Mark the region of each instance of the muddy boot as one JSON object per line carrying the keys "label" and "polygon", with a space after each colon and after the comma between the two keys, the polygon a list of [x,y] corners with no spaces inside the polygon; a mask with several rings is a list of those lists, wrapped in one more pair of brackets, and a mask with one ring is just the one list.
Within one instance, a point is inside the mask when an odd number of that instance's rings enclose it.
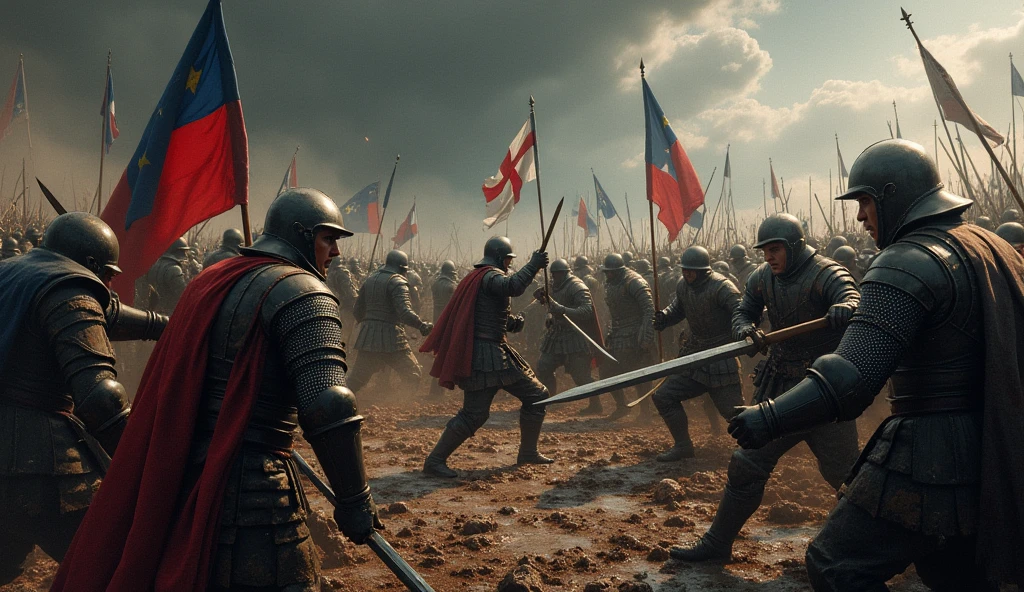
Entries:
{"label": "muddy boot", "polygon": [[529,415],[531,416],[521,416],[520,421],[521,441],[516,463],[517,465],[530,464],[553,464],[555,460],[544,456],[538,452],[538,442],[543,422],[543,416]]}
{"label": "muddy boot", "polygon": [[625,417],[631,412],[631,408],[627,407],[624,393],[620,391],[611,393],[616,405],[616,409],[606,418],[610,421],[616,421]]}
{"label": "muddy boot", "polygon": [[456,478],[458,473],[447,466],[446,462],[449,456],[471,435],[463,430],[452,426],[450,421],[434,448],[424,461],[423,472],[429,475],[446,478]]}
{"label": "muddy boot", "polygon": [[714,561],[725,562],[730,560],[733,542],[746,521],[760,505],[760,496],[753,498],[740,498],[727,486],[711,527],[696,543],[689,547],[676,546],[670,549],[670,556],[676,560],[692,562]]}
{"label": "muddy boot", "polygon": [[684,410],[677,403],[678,409],[662,411],[667,414],[662,416],[674,441],[674,445],[664,453],[657,455],[656,460],[660,462],[672,462],[695,457],[695,451],[688,430],[688,422]]}

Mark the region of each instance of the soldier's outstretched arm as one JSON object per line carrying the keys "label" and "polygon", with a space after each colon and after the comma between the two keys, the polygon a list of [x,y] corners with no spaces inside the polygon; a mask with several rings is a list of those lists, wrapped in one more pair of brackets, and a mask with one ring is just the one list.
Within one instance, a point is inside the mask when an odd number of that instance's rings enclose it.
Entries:
{"label": "soldier's outstretched arm", "polygon": [[149,340],[158,340],[169,320],[167,316],[150,311],[138,309],[121,302],[117,294],[112,292],[110,302],[105,312],[107,333],[110,341]]}
{"label": "soldier's outstretched arm", "polygon": [[47,331],[50,345],[66,382],[71,388],[74,404],[73,412],[109,454],[113,455],[124,429],[130,406],[124,387],[118,382],[114,367],[115,356],[106,332],[104,311],[96,298],[84,290],[70,286],[56,288],[43,297],[37,310],[39,324]]}
{"label": "soldier's outstretched arm", "polygon": [[346,387],[345,378],[347,368],[337,301],[326,293],[314,293],[293,300],[274,313],[271,325],[271,334],[280,347],[287,373],[296,391],[299,420],[305,439],[309,442],[337,496],[338,502],[334,517],[342,533],[357,544],[362,544],[375,528],[381,528],[366,476],[363,461],[360,428],[363,418],[357,414],[354,394]]}
{"label": "soldier's outstretched arm", "polygon": [[500,273],[488,273],[483,280],[481,290],[490,295],[515,297],[520,296],[526,292],[538,272],[548,264],[548,256],[546,252],[534,252],[528,262],[519,270],[513,274],[507,275]]}
{"label": "soldier's outstretched arm", "polygon": [[765,300],[761,290],[761,274],[770,273],[766,265],[761,265],[749,276],[741,300],[733,313],[732,322],[733,339],[742,340],[747,336],[756,333],[765,309]]}
{"label": "soldier's outstretched arm", "polygon": [[668,306],[661,310],[656,312],[654,316],[654,326],[655,330],[660,331],[679,323],[686,318],[685,311],[680,302],[677,294],[674,294],[672,300]]}
{"label": "soldier's outstretched arm", "polygon": [[730,422],[730,432],[744,448],[759,447],[778,437],[829,422],[851,420],[863,413],[895,370],[918,330],[930,312],[942,306],[942,291],[927,285],[915,276],[898,269],[881,269],[865,277],[860,304],[835,353],[822,356],[811,365],[807,377],[793,388],[773,400],[745,408]]}
{"label": "soldier's outstretched arm", "polygon": [[575,290],[568,305],[560,305],[552,299],[549,304],[550,310],[552,313],[565,315],[576,323],[585,322],[593,318],[594,309],[591,295],[582,280],[578,280],[578,283],[573,286]]}

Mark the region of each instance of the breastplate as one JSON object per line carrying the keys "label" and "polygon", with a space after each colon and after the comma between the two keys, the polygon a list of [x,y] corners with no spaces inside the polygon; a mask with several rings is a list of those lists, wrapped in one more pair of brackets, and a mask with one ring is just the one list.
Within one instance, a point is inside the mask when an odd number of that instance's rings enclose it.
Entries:
{"label": "breastplate", "polygon": [[[490,295],[481,288],[476,300],[474,312],[474,336],[478,338],[493,341],[504,341],[508,319],[511,309],[511,297]],[[501,274],[501,271],[493,270],[486,274],[483,280],[484,284],[492,274]]]}
{"label": "breastplate", "polygon": [[369,320],[380,321],[391,324],[399,324],[399,319],[391,300],[391,290],[394,289],[393,283],[397,281],[393,273],[377,271],[368,278],[362,287],[365,304],[365,312],[364,321]]}
{"label": "breastplate", "polygon": [[731,328],[732,310],[725,310],[718,303],[718,293],[726,279],[718,274],[713,274],[696,287],[681,279],[676,288],[676,295],[686,314],[691,333],[690,346],[695,350],[706,349],[731,342]]}
{"label": "breastplate", "polygon": [[623,281],[615,283],[606,283],[606,304],[609,310],[612,331],[634,329],[643,321],[643,310],[638,302],[629,292],[630,284],[641,279],[635,272],[627,271]]}
{"label": "breastplate", "polygon": [[[831,262],[815,254],[805,261],[798,272],[783,279],[767,271],[761,275],[762,291],[765,299],[768,318],[774,331],[824,317],[832,303],[823,302],[818,293],[826,275],[832,273],[828,268]],[[781,361],[807,362],[835,350],[842,336],[842,332],[826,329],[791,338],[772,347],[771,355]]]}

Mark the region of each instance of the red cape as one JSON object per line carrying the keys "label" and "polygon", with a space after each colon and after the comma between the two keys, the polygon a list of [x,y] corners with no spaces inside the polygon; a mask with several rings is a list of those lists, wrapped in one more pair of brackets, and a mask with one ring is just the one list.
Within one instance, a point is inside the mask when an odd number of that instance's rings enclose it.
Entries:
{"label": "red cape", "polygon": [[256,322],[250,327],[241,350],[247,353],[234,363],[203,471],[189,491],[182,491],[202,390],[208,355],[208,335],[224,298],[244,274],[259,266],[276,263],[275,259],[259,257],[234,257],[200,274],[185,290],[146,367],[130,417],[109,470],[69,548],[50,591],[87,592],[206,590],[225,484],[246,427],[262,375],[267,340]]}
{"label": "red cape", "polygon": [[482,266],[470,273],[460,282],[430,334],[419,349],[420,352],[430,352],[436,355],[429,374],[437,378],[441,386],[452,390],[459,379],[468,378],[472,373],[472,363],[475,311],[475,303],[484,275],[494,266]]}

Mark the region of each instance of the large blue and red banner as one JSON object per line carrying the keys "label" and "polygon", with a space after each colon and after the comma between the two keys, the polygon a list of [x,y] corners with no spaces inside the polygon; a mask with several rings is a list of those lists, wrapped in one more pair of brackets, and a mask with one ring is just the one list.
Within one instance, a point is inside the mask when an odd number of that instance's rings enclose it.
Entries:
{"label": "large blue and red banner", "polygon": [[590,215],[585,200],[581,197],[577,206],[573,211],[573,215],[577,217],[577,225],[585,231],[585,237],[597,236],[598,232],[598,227],[596,221]]}
{"label": "large blue and red banner", "polygon": [[646,148],[645,153],[647,198],[659,206],[658,218],[668,230],[670,241],[674,241],[683,226],[704,201],[702,186],[690,161],[645,79],[642,80],[646,129]]}
{"label": "large blue and red banner", "polygon": [[411,240],[418,234],[418,226],[416,216],[416,207],[415,201],[406,218],[397,230],[396,234],[392,239],[394,244],[394,248],[398,248]]}
{"label": "large blue and red banner", "polygon": [[233,62],[224,24],[220,0],[210,0],[144,132],[139,144],[101,216],[113,229],[120,243],[120,266],[124,273],[114,279],[112,286],[126,302],[133,301],[133,285],[172,243],[194,225],[248,201],[248,154],[247,139]]}
{"label": "large blue and red banner", "polygon": [[103,103],[101,109],[101,115],[104,121],[103,126],[103,133],[105,150],[109,155],[109,150],[115,139],[119,137],[119,132],[116,121],[115,104],[112,77],[112,73],[108,64]]}
{"label": "large blue and red banner", "polygon": [[345,228],[354,233],[364,233],[375,234],[379,231],[381,214],[378,198],[380,182],[376,181],[362,189],[341,207],[342,215]]}

